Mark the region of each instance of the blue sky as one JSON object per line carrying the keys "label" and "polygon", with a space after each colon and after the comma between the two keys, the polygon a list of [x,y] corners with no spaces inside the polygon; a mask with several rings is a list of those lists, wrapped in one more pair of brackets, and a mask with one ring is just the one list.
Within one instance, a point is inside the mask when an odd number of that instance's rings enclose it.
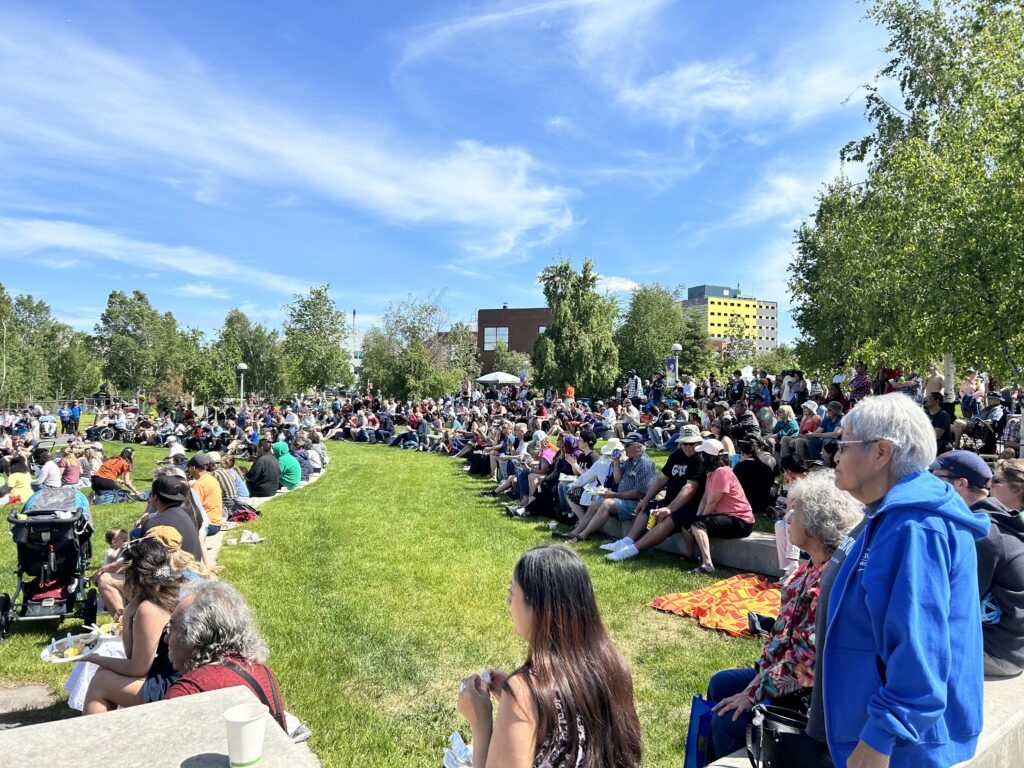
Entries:
{"label": "blue sky", "polygon": [[[0,284],[47,300],[61,319],[90,331],[111,289],[140,289],[188,325],[212,331],[234,305],[259,321],[279,324],[282,304],[310,285],[329,281],[338,304],[365,328],[394,301],[443,289],[452,320],[473,320],[478,306],[537,306],[543,299],[535,275],[559,255],[594,259],[609,291],[623,292],[636,282],[741,284],[745,292],[784,303],[793,226],[813,210],[814,193],[839,172],[838,148],[867,132],[861,88],[884,63],[884,35],[852,0],[723,3],[652,0],[399,1],[327,3],[233,2],[6,2],[0,9]],[[781,338],[793,338],[792,323],[783,311]]]}

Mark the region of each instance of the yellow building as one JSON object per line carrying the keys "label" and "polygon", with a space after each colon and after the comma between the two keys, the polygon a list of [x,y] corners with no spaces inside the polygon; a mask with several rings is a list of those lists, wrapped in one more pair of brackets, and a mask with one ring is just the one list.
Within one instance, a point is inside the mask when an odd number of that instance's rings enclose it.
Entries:
{"label": "yellow building", "polygon": [[778,344],[777,323],[777,302],[760,299],[742,295],[738,286],[734,289],[722,286],[702,285],[688,289],[685,305],[701,313],[709,335],[714,342],[735,337],[736,323],[742,323],[744,337],[755,340],[758,353],[776,348]]}

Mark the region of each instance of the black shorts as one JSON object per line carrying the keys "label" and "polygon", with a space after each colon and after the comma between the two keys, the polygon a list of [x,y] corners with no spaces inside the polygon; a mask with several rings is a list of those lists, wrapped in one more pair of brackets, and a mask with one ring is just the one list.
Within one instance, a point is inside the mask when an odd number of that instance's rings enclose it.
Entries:
{"label": "black shorts", "polygon": [[669,515],[674,525],[674,532],[678,532],[684,529],[688,530],[697,518],[697,507],[689,508],[684,507],[676,510]]}
{"label": "black shorts", "polygon": [[692,525],[703,529],[707,534],[709,538],[726,539],[738,539],[748,537],[753,529],[753,523],[748,523],[734,516],[722,514],[713,514],[696,518]]}

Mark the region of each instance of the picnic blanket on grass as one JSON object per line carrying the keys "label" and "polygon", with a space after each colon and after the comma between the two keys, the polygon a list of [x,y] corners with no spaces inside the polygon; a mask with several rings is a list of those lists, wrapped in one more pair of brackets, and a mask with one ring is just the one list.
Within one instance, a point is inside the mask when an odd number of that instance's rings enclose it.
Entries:
{"label": "picnic blanket on grass", "polygon": [[733,636],[750,636],[747,614],[751,612],[767,615],[777,618],[780,606],[780,590],[764,576],[753,574],[740,574],[718,582],[709,587],[684,593],[674,593],[653,599],[648,605],[658,610],[695,618],[706,628],[722,630]]}

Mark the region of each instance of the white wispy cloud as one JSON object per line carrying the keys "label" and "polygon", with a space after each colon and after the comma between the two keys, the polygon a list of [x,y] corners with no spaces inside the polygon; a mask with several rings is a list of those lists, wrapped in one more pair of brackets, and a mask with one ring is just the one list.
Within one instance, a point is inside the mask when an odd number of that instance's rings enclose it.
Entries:
{"label": "white wispy cloud", "polygon": [[741,205],[728,220],[727,224],[744,226],[776,220],[781,226],[791,228],[813,212],[815,197],[823,191],[825,183],[836,178],[844,169],[836,157],[821,163],[812,164],[781,161],[771,163],[747,194]]}
{"label": "white wispy cloud", "polygon": [[[718,127],[740,127],[754,142],[763,139],[754,126],[778,123],[799,124],[840,109],[857,87],[871,81],[883,59],[873,41],[880,39],[876,29],[868,24],[852,28],[848,9],[841,9],[835,18],[824,18],[807,34],[808,43],[781,49],[769,57],[727,54],[711,59],[696,59],[679,50],[677,60],[668,66],[652,64],[651,43],[661,38],[660,13],[672,0],[550,0],[514,6],[502,2],[481,12],[443,21],[421,32],[404,45],[400,66],[441,53],[471,35],[482,36],[507,26],[537,24],[539,19],[558,25],[581,73],[639,120],[672,126],[684,125],[708,131],[712,122]],[[549,131],[561,128],[559,115],[548,120]]]}
{"label": "white wispy cloud", "polygon": [[638,283],[631,279],[619,276],[603,275],[599,275],[597,282],[597,290],[601,291],[614,293],[629,292],[639,287]]}
{"label": "white wispy cloud", "polygon": [[170,289],[171,293],[184,296],[206,298],[212,298],[225,300],[230,299],[230,293],[225,289],[217,287],[207,282],[202,281],[194,283],[187,283],[181,286]]}
{"label": "white wispy cloud", "polygon": [[259,269],[232,259],[187,246],[176,246],[142,241],[114,232],[76,222],[0,217],[0,254],[28,257],[53,252],[70,252],[88,254],[135,266],[142,265],[199,278],[220,279],[226,276],[243,283],[278,293],[299,293],[307,291],[311,283],[292,277]]}
{"label": "white wispy cloud", "polygon": [[553,133],[565,135],[575,132],[576,127],[572,120],[566,116],[562,115],[555,115],[543,121],[546,129]]}
{"label": "white wispy cloud", "polygon": [[386,125],[352,125],[336,114],[304,115],[233,84],[225,86],[193,55],[152,44],[144,61],[118,53],[61,28],[37,23],[7,11],[0,20],[0,147],[78,162],[86,167],[103,166],[181,184],[200,202],[218,199],[220,179],[264,185],[280,192],[298,190],[400,223],[438,222],[464,229],[462,238],[489,253],[506,253],[527,243],[545,242],[574,224],[566,189],[542,180],[543,170],[525,148],[492,146],[467,138],[441,148],[422,148],[413,137],[398,136]]}

